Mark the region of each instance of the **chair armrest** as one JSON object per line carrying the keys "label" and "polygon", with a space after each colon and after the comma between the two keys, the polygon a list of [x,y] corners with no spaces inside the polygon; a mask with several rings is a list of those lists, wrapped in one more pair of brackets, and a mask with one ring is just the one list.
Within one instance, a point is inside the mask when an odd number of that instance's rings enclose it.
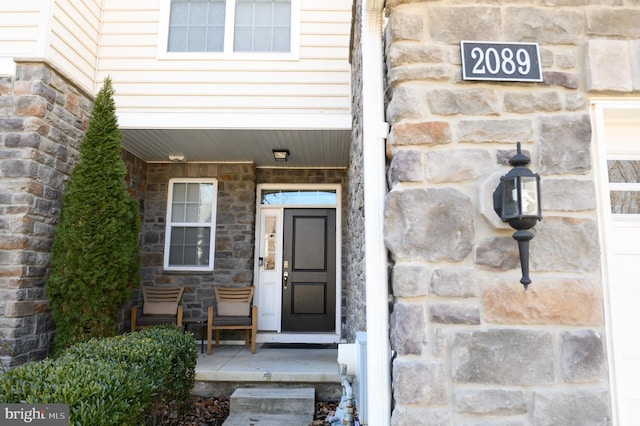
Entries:
{"label": "chair armrest", "polygon": [[213,320],[214,310],[213,306],[209,306],[211,307],[208,307],[208,313],[207,320],[208,318],[207,327],[207,351],[208,355],[211,355],[212,351],[211,347],[212,343],[212,334]]}
{"label": "chair armrest", "polygon": [[179,328],[180,327],[182,326],[183,314],[183,306],[179,304],[177,312],[177,317],[176,324]]}
{"label": "chair armrest", "polygon": [[131,309],[131,332],[135,332],[136,330],[137,310],[137,306],[133,306]]}

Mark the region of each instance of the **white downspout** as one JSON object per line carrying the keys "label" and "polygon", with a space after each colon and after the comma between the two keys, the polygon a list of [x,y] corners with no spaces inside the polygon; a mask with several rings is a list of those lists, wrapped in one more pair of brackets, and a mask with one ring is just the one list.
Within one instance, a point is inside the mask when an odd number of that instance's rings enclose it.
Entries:
{"label": "white downspout", "polygon": [[386,426],[390,424],[391,412],[391,389],[387,257],[384,241],[384,199],[386,192],[385,141],[388,134],[388,125],[384,120],[382,23],[384,0],[362,0],[362,31],[361,38],[362,60],[362,83],[363,87],[362,100],[362,118],[365,230],[366,327],[367,325],[367,364],[368,426]]}

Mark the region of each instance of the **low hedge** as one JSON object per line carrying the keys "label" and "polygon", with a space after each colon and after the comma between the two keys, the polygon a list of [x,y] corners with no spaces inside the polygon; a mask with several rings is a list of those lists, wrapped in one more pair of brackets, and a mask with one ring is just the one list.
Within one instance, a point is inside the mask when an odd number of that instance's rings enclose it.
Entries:
{"label": "low hedge", "polygon": [[59,358],[29,363],[9,370],[0,379],[0,403],[62,403],[70,405],[70,425],[139,425],[144,414],[153,410],[159,404],[186,403],[195,382],[195,369],[197,349],[193,336],[172,325],[147,328],[139,332],[109,338],[92,340],[69,347]]}

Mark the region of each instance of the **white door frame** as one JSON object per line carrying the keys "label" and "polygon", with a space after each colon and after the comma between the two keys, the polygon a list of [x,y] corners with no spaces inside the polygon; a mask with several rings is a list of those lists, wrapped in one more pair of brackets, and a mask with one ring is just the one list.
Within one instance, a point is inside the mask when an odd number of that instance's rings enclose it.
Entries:
{"label": "white door frame", "polygon": [[[341,184],[279,184],[265,183],[257,185],[256,194],[256,216],[254,266],[254,282],[256,287],[254,299],[258,306],[258,317],[262,308],[271,312],[275,310],[263,306],[268,299],[262,286],[260,258],[264,258],[262,239],[263,239],[263,213],[279,211],[276,215],[279,219],[279,232],[281,240],[283,229],[283,214],[285,208],[335,208],[336,212],[336,273],[335,328],[334,332],[324,333],[282,333],[280,327],[280,316],[278,316],[278,328],[274,330],[258,330],[256,342],[299,343],[339,343],[341,335],[342,301],[342,208]],[[261,205],[261,191],[269,189],[294,190],[310,191],[317,190],[334,190],[336,194],[336,203],[330,205],[322,204]],[[279,242],[279,256],[276,260],[277,268],[275,272],[279,271],[281,278],[282,242]],[[277,301],[278,305],[276,310],[282,310],[280,296]],[[271,297],[277,297],[276,291],[271,291]],[[281,289],[282,281],[278,292],[281,296]]]}
{"label": "white door frame", "polygon": [[620,117],[626,116],[626,112],[637,111],[640,117],[640,100],[623,100],[595,99],[591,102],[594,148],[592,154],[595,176],[599,236],[601,248],[601,258],[607,352],[613,424],[629,424],[629,420],[623,408],[625,395],[624,388],[625,373],[622,369],[624,362],[624,337],[621,333],[624,326],[617,287],[611,283],[615,273],[614,262],[614,249],[612,242],[614,231],[614,218],[611,212],[607,160],[620,158],[640,160],[640,147],[637,142],[637,136],[633,139],[625,128],[624,120],[612,119],[612,112],[621,111]]}

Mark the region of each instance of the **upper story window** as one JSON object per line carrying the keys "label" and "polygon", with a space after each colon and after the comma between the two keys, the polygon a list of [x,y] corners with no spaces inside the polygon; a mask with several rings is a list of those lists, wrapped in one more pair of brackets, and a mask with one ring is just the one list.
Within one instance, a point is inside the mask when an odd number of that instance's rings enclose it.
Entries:
{"label": "upper story window", "polygon": [[167,52],[270,52],[287,53],[291,52],[292,38],[292,0],[171,0],[169,16]]}
{"label": "upper story window", "polygon": [[186,271],[213,271],[215,244],[215,228],[217,189],[217,179],[171,179],[169,185],[165,242],[164,265],[165,270]]}

